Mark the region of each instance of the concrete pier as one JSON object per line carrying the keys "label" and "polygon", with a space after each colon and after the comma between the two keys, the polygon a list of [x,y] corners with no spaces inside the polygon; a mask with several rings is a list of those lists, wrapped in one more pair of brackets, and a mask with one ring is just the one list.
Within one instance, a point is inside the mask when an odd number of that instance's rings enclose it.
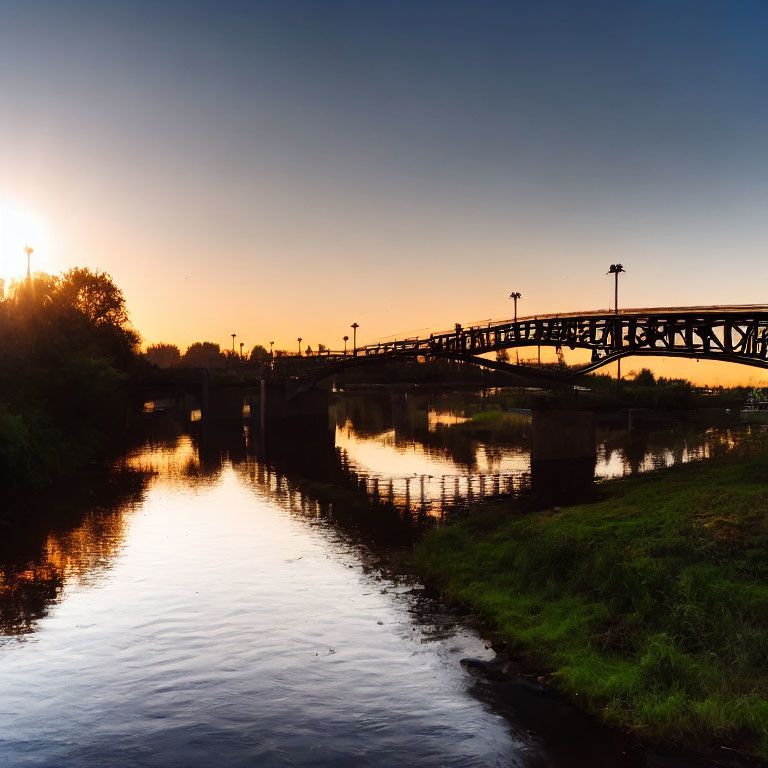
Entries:
{"label": "concrete pier", "polygon": [[594,492],[594,473],[596,461],[596,417],[593,411],[567,410],[533,410],[532,417],[531,481],[534,494],[544,503],[566,503],[591,499]]}

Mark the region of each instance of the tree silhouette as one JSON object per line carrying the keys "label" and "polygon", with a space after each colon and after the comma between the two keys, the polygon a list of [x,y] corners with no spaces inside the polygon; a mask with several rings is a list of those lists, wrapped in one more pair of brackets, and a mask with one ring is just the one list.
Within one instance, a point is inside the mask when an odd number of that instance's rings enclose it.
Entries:
{"label": "tree silhouette", "polygon": [[70,270],[62,276],[59,292],[69,304],[84,314],[95,325],[107,324],[122,327],[128,323],[128,314],[122,292],[106,272],[94,272],[86,268],[77,267]]}
{"label": "tree silhouette", "polygon": [[185,367],[208,368],[221,368],[225,366],[226,362],[226,357],[222,354],[219,343],[207,342],[196,342],[190,345],[182,357],[181,361],[181,365]]}
{"label": "tree silhouette", "polygon": [[145,354],[149,362],[159,368],[169,368],[180,364],[181,358],[181,354],[179,349],[176,345],[163,343],[159,343],[147,347]]}
{"label": "tree silhouette", "polygon": [[269,351],[262,345],[256,344],[250,352],[249,359],[252,362],[264,362],[269,361],[271,357]]}

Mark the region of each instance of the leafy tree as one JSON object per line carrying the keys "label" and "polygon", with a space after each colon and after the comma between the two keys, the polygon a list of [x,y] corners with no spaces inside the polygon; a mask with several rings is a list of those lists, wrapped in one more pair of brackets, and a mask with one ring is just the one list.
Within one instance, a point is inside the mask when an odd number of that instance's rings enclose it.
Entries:
{"label": "leafy tree", "polygon": [[499,349],[496,353],[496,362],[509,363],[510,359],[508,349]]}
{"label": "leafy tree", "polygon": [[253,347],[250,353],[249,358],[250,362],[267,362],[270,358],[270,354],[266,348],[262,345],[258,344]]}
{"label": "leafy tree", "polygon": [[122,294],[107,273],[78,268],[58,277],[37,272],[31,280],[18,281],[10,286],[6,299],[0,303],[0,476],[0,484],[7,488],[44,485],[61,472],[90,460],[105,448],[110,433],[118,434],[124,428],[120,382],[136,363],[138,334],[129,327],[128,315]]}
{"label": "leafy tree", "polygon": [[318,354],[321,354],[328,351],[328,350],[327,346],[319,342],[318,347]]}
{"label": "leafy tree", "polygon": [[313,351],[310,345],[308,345],[305,351],[306,356],[311,356],[313,355]]}
{"label": "leafy tree", "polygon": [[149,346],[146,350],[145,354],[149,362],[159,368],[169,368],[180,364],[181,358],[181,354],[179,349],[176,345],[163,343],[160,343]]}
{"label": "leafy tree", "polygon": [[632,379],[635,384],[639,386],[652,387],[656,385],[656,380],[652,371],[648,368],[642,368],[640,371],[635,373]]}
{"label": "leafy tree", "polygon": [[227,358],[222,354],[219,343],[207,342],[196,342],[188,347],[181,360],[181,365],[186,367],[209,368],[219,368],[224,367]]}
{"label": "leafy tree", "polygon": [[77,267],[70,270],[63,275],[58,291],[70,305],[82,312],[93,325],[107,324],[120,327],[126,326],[129,319],[123,294],[106,272],[94,272],[86,268]]}

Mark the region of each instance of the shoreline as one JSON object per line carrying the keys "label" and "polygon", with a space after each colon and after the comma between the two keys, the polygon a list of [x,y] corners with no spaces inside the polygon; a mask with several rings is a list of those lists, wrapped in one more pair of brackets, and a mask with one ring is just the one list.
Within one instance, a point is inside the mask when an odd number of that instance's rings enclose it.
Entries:
{"label": "shoreline", "polygon": [[[768,513],[768,495],[758,470],[768,474],[768,455],[755,457],[734,456],[601,483],[596,503],[545,510],[518,510],[508,502],[492,502],[461,521],[430,532],[415,548],[413,563],[416,574],[448,601],[476,613],[485,636],[501,638],[533,669],[548,671],[545,677],[559,693],[604,724],[653,749],[657,745],[676,754],[689,749],[694,759],[718,760],[713,765],[763,765],[768,751],[767,670],[745,655],[768,642],[768,627],[763,625],[763,589],[768,595],[768,572],[749,568],[761,555]],[[720,622],[716,614],[731,602],[739,606],[749,641],[736,642],[725,618]],[[682,586],[712,570],[718,578],[700,579],[699,594],[680,601]],[[706,503],[707,492],[714,501],[685,515],[680,509],[695,496]],[[679,621],[679,611],[699,612],[694,629]],[[727,576],[745,578],[732,596]],[[743,644],[741,662],[709,657],[738,653]],[[743,482],[746,465],[756,472],[751,485]],[[698,641],[691,629],[702,632]]]}

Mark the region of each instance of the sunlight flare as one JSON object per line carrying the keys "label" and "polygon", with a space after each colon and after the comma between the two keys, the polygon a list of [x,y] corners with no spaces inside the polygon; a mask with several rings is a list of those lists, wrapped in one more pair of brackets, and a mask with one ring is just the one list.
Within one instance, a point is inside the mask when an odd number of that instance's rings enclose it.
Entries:
{"label": "sunlight flare", "polygon": [[42,215],[32,209],[8,200],[1,200],[0,205],[0,278],[6,281],[25,276],[27,271],[27,248],[32,249],[30,265],[33,273],[37,271],[53,272],[58,271],[53,252],[49,226]]}

